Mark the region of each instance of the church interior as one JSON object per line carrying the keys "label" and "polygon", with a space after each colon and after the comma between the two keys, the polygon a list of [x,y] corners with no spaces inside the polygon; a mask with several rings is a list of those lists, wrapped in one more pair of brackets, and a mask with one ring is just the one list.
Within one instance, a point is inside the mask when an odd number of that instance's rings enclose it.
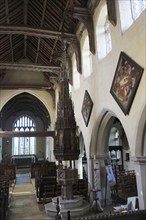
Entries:
{"label": "church interior", "polygon": [[144,220],[146,216],[146,70],[146,0],[18,0],[0,0],[0,220],[26,220],[30,219],[41,220],[84,220],[91,219]]}

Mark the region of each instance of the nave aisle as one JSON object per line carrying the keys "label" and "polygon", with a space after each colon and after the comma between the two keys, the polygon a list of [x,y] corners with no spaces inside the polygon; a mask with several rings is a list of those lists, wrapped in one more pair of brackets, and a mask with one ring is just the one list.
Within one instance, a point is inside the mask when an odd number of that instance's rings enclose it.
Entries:
{"label": "nave aisle", "polygon": [[38,204],[36,198],[33,186],[31,182],[30,173],[27,173],[23,174],[17,174],[16,177],[16,183],[11,197],[9,206],[8,213],[6,220],[53,220],[47,216],[46,215],[43,204]]}

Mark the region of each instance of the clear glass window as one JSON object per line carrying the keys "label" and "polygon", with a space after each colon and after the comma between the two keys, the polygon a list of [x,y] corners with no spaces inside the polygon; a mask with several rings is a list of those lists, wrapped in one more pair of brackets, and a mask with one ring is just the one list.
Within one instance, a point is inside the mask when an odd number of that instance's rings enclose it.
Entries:
{"label": "clear glass window", "polygon": [[146,7],[146,0],[131,0],[131,7],[133,20],[136,20],[142,12]]}
{"label": "clear glass window", "polygon": [[86,36],[84,40],[82,51],[82,64],[83,74],[85,78],[89,77],[92,73],[92,55],[89,48],[89,40],[88,33],[86,33]]}
{"label": "clear glass window", "polygon": [[75,90],[78,90],[80,87],[80,74],[77,70],[77,65],[76,61],[75,54],[73,54],[73,85]]}
{"label": "clear glass window", "polygon": [[96,28],[97,42],[98,52],[98,56],[99,60],[101,60],[106,57],[108,53],[112,50],[112,41],[111,37],[110,24],[108,19],[107,6],[105,2],[101,8],[97,21]]}
{"label": "clear glass window", "polygon": [[105,25],[105,35],[106,49],[106,54],[107,54],[111,51],[112,47],[111,36],[109,22],[110,21],[106,20]]}
{"label": "clear glass window", "polygon": [[119,0],[119,5],[120,17],[122,32],[125,32],[141,14],[146,7],[146,0]]}

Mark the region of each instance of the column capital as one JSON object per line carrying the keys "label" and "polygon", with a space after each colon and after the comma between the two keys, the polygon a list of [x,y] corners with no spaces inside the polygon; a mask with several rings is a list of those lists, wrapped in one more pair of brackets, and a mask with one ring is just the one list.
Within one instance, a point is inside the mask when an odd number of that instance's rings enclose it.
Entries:
{"label": "column capital", "polygon": [[107,158],[107,156],[103,154],[100,154],[96,155],[91,155],[91,158],[95,160],[103,160]]}
{"label": "column capital", "polygon": [[142,164],[146,164],[146,156],[135,156],[131,157],[131,159],[132,160],[136,163]]}

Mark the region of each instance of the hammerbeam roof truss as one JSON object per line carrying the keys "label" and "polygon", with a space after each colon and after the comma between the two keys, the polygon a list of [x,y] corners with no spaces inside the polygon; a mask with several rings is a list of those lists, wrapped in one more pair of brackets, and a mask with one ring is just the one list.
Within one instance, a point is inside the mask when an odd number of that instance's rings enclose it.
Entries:
{"label": "hammerbeam roof truss", "polygon": [[[87,30],[89,37],[90,51],[95,54],[94,28],[92,15],[95,8],[101,0],[18,0],[0,0],[0,69],[5,69],[6,64],[8,63],[9,68],[16,68],[16,63],[26,58],[33,64],[37,66],[38,71],[42,71],[41,65],[46,67],[44,68],[53,73],[55,68],[60,66],[61,58],[60,60],[61,53],[62,39],[65,38],[68,44],[73,46],[76,54],[78,71],[81,72],[81,58],[79,40],[77,39],[76,32],[80,22],[82,22]],[[115,0],[111,1],[106,0],[107,2],[109,19],[113,25],[116,25]]]}
{"label": "hammerbeam roof truss", "polygon": [[[58,78],[60,71],[62,48],[62,39],[66,39],[67,47],[71,45],[76,55],[77,63],[77,68],[80,73],[82,72],[81,67],[80,37],[85,27],[87,29],[89,37],[89,47],[91,52],[95,55],[95,43],[94,36],[93,13],[95,8],[101,0],[0,0],[0,89],[42,89],[48,91],[55,101],[54,83],[58,82]],[[113,25],[116,25],[116,19],[115,0],[107,0],[108,13],[109,19]],[[37,79],[35,82],[30,80],[25,80],[24,74],[29,71],[32,74],[37,74],[31,78]],[[14,114],[17,108],[8,108],[8,112],[2,116],[7,119],[11,113]],[[22,107],[22,102],[26,103],[27,94],[23,94],[21,98],[17,103]],[[30,112],[32,107],[37,102],[32,98],[28,105]],[[44,118],[45,111],[42,111],[42,107],[37,106],[37,108],[40,113],[41,118]],[[83,23],[84,27],[77,36],[76,33],[80,23]],[[14,80],[20,77],[20,80]],[[6,112],[2,111],[0,115]],[[21,79],[21,73],[23,76]],[[14,78],[14,74],[16,74]],[[19,71],[12,71],[17,70]],[[21,71],[26,70],[28,71]]]}
{"label": "hammerbeam roof truss", "polygon": [[[0,0],[0,89],[35,89],[44,90],[50,93],[54,101],[55,99],[54,83],[58,82],[58,77],[60,72],[62,49],[62,39],[66,39],[68,48],[71,44],[76,54],[78,70],[81,72],[81,61],[80,44],[76,31],[81,21],[79,17],[80,10],[76,12],[76,17],[74,17],[74,8],[88,8],[90,0]],[[17,101],[17,108],[12,108],[13,105],[1,111],[2,119],[0,123],[6,119],[8,119],[10,115],[16,115],[16,109],[24,103],[25,104],[28,98],[26,94],[22,94],[20,101]],[[34,108],[30,108],[36,104],[33,98],[27,105],[27,107],[30,111],[34,112]],[[41,107],[39,105],[36,109],[38,110],[40,118],[45,118]],[[92,2],[97,2],[97,0],[92,0]],[[30,79],[28,81],[28,73]],[[22,108],[26,107],[24,104]]]}
{"label": "hammerbeam roof truss", "polygon": [[61,49],[61,44],[62,34],[63,32],[63,37],[67,39],[68,43],[72,42],[77,40],[75,33],[79,21],[72,16],[74,7],[82,7],[87,5],[87,1],[79,0],[14,0],[0,0],[0,57],[1,69],[3,69],[3,63],[9,63],[9,69],[11,63],[13,68],[14,68],[13,64],[19,62],[23,59],[26,58],[32,62],[33,64],[38,66],[38,70],[42,71],[41,70],[40,66],[47,66],[47,70],[51,65],[51,70],[47,72],[51,72],[53,66],[58,68],[60,65],[60,59],[57,59],[58,54],[60,57]]}

